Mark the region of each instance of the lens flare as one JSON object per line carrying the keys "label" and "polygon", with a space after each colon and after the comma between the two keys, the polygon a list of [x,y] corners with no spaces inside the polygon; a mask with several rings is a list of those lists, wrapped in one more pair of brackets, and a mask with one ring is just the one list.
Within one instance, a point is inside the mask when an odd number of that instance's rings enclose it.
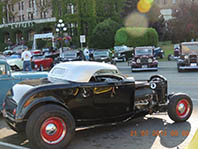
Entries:
{"label": "lens flare", "polygon": [[139,12],[144,13],[146,13],[150,11],[153,1],[154,0],[139,0],[138,5],[137,3],[137,8]]}
{"label": "lens flare", "polygon": [[144,15],[137,12],[134,12],[132,13],[126,17],[125,22],[125,26],[128,27],[148,27],[148,21],[146,17]]}

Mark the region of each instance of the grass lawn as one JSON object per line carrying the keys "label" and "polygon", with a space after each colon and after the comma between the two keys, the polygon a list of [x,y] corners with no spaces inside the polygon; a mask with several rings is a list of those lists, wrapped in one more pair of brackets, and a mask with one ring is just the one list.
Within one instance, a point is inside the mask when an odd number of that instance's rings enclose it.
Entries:
{"label": "grass lawn", "polygon": [[165,54],[165,55],[164,59],[159,59],[159,61],[167,61],[168,59],[168,55],[173,54],[174,50],[174,44],[171,43],[171,41],[166,41],[168,42],[160,42],[158,46],[162,48],[164,50]]}

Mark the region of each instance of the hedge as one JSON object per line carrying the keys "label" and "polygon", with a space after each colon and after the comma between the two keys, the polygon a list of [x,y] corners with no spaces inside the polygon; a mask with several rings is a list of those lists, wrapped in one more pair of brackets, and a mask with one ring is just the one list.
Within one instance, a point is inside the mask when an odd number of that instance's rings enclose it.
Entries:
{"label": "hedge", "polygon": [[93,31],[91,38],[91,47],[101,49],[112,48],[114,45],[114,37],[116,33],[116,31],[120,28],[120,24],[119,24],[116,22],[110,19],[107,19],[102,22],[96,25],[96,26]]}
{"label": "hedge", "polygon": [[115,37],[115,45],[119,46],[121,45],[125,45],[130,47],[145,46],[157,46],[159,41],[158,40],[158,34],[154,28],[145,28],[137,27],[132,28],[128,27],[126,28],[122,28],[117,31]]}

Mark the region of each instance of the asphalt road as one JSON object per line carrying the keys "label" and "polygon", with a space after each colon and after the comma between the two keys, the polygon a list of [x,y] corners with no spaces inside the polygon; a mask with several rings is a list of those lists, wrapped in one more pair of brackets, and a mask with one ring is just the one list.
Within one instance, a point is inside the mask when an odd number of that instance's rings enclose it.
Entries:
{"label": "asphalt road", "polygon": [[[198,87],[198,72],[190,72],[178,73],[176,69],[176,62],[161,62],[159,66],[159,72],[138,72],[132,73],[129,66],[125,63],[119,63],[118,66],[121,72],[129,76],[133,76],[137,80],[147,79],[154,74],[160,74],[164,76],[168,79],[169,87],[169,92],[184,92],[188,94],[192,97],[193,101],[194,107],[193,113],[191,117],[187,122],[183,123],[175,123],[169,119],[168,115],[162,114],[149,115],[144,118],[140,118],[124,123],[114,126],[106,126],[94,128],[84,129],[78,130],[68,149],[151,149],[149,148],[156,149],[178,148],[182,149],[189,143],[193,136],[197,128],[198,124],[198,93],[197,95]],[[16,146],[11,146],[12,144],[30,148],[30,145],[26,139],[24,135],[19,135],[9,129],[2,119],[0,117],[0,149],[15,148],[19,148]],[[4,143],[10,143],[8,144],[1,144]]]}

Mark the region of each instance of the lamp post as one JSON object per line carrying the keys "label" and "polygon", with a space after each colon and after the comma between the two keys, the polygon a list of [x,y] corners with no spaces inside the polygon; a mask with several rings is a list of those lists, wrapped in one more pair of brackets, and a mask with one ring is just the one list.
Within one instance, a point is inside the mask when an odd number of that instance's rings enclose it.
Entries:
{"label": "lamp post", "polygon": [[57,24],[56,27],[56,32],[57,32],[59,37],[60,37],[61,42],[60,43],[60,55],[62,55],[63,47],[63,42],[62,44],[63,40],[63,32],[67,31],[67,29],[62,19],[59,19]]}

